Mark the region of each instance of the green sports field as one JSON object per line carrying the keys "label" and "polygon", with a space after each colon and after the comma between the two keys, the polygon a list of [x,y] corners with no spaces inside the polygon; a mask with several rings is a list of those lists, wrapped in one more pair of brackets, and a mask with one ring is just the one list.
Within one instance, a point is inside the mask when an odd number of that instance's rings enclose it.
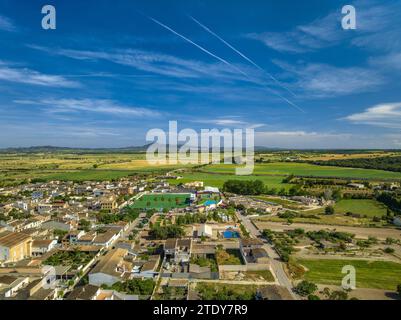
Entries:
{"label": "green sports field", "polygon": [[401,283],[401,264],[388,261],[345,260],[323,259],[311,260],[301,259],[297,261],[309,270],[303,275],[306,280],[319,284],[336,285],[341,285],[341,282],[345,274],[342,273],[343,266],[350,265],[354,267],[356,271],[356,287],[363,288],[386,289],[396,291],[397,285]]}
{"label": "green sports field", "polygon": [[132,206],[133,208],[144,209],[154,209],[159,210],[164,209],[183,208],[189,205],[190,194],[167,194],[162,193],[158,194],[146,194],[141,197],[134,202]]}

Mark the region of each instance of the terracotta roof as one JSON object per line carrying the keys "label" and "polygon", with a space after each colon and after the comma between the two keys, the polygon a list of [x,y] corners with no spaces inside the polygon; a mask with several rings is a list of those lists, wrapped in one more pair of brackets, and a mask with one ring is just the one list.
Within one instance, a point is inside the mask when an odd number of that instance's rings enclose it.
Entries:
{"label": "terracotta roof", "polygon": [[8,247],[12,247],[17,245],[25,241],[33,239],[28,235],[23,233],[5,232],[4,232],[0,234],[0,245],[3,246]]}

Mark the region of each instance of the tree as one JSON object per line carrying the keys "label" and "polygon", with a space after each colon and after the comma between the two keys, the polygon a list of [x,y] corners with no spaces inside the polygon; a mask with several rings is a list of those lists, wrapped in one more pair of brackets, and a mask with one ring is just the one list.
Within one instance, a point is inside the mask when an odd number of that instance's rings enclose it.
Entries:
{"label": "tree", "polygon": [[322,300],[316,295],[311,294],[311,295],[308,296],[308,300]]}
{"label": "tree", "polygon": [[336,212],[335,211],[333,206],[327,206],[325,209],[325,214],[328,215],[332,215]]}
{"label": "tree", "polygon": [[305,297],[310,295],[314,294],[317,289],[318,289],[317,285],[311,282],[304,280],[303,280],[295,287],[295,291],[300,295]]}
{"label": "tree", "polygon": [[397,291],[400,296],[401,296],[401,285],[400,283],[397,287]]}
{"label": "tree", "polygon": [[389,254],[394,253],[395,250],[394,249],[390,247],[386,247],[384,250],[384,252]]}

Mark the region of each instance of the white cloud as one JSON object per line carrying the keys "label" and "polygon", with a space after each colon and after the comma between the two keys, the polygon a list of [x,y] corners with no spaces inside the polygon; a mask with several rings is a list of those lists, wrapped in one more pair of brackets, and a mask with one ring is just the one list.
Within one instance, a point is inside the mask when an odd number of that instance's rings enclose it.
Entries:
{"label": "white cloud", "polygon": [[393,73],[395,69],[401,70],[401,52],[393,52],[395,53],[390,53],[386,55],[372,58],[370,58],[369,63],[373,66],[383,68]]}
{"label": "white cloud", "polygon": [[[355,6],[357,15],[357,28],[356,33],[344,31],[341,26],[341,20],[343,16],[340,9],[331,13],[308,24],[298,26],[286,32],[275,32],[253,33],[247,35],[248,38],[254,39],[260,41],[269,47],[280,52],[301,53],[315,50],[340,44],[344,40],[349,39],[353,45],[364,47],[373,47],[379,49],[393,47],[400,44],[399,39],[401,32],[399,24],[401,17],[401,1],[395,1],[383,4],[380,1],[360,0],[352,3]],[[387,41],[392,38],[395,41]]]}
{"label": "white cloud", "polygon": [[355,94],[375,90],[379,85],[383,84],[384,81],[380,75],[374,71],[366,68],[356,67],[341,68],[325,64],[300,64],[293,66],[280,61],[276,61],[274,62],[287,71],[292,76],[296,82],[296,86],[317,97],[326,97],[332,95],[342,95]]}
{"label": "white cloud", "polygon": [[255,132],[255,145],[259,146],[302,149],[303,148],[344,148],[349,146],[350,134],[342,133],[333,133],[311,132],[300,130],[296,130],[292,131],[269,131]]}
{"label": "white cloud", "polygon": [[364,111],[360,113],[356,113],[348,116],[343,119],[357,124],[361,124],[370,125],[387,128],[392,128],[397,129],[401,128],[401,101],[396,103],[384,103],[373,106],[368,108]]}
{"label": "white cloud", "polygon": [[300,53],[317,49],[333,45],[337,43],[344,36],[341,32],[341,27],[338,13],[332,13],[323,18],[318,19],[307,25],[301,25],[288,32],[275,32],[253,33],[247,35],[248,38],[258,40],[262,42],[267,46],[277,51],[295,53]]}
{"label": "white cloud", "polygon": [[11,32],[16,31],[16,28],[12,21],[8,18],[4,16],[0,15],[0,30],[7,31]]}
{"label": "white cloud", "polygon": [[57,75],[53,75],[45,74],[32,70],[25,68],[18,68],[12,67],[3,62],[0,61],[0,80],[4,81],[35,85],[51,87],[62,87],[75,88],[81,85],[77,82],[69,80],[64,77]]}
{"label": "white cloud", "polygon": [[[233,80],[238,80],[249,81],[249,79],[242,74],[239,74],[237,70],[231,68],[223,63],[207,63],[195,60],[181,58],[166,54],[136,49],[116,50],[108,52],[102,51],[75,50],[65,49],[54,49],[33,45],[28,45],[31,48],[44,51],[50,54],[54,54],[63,56],[78,60],[89,60],[87,61],[106,60],[118,64],[132,67],[138,70],[168,76],[182,78],[187,78],[212,77]],[[241,70],[247,71],[250,67],[241,66]],[[252,75],[259,73],[253,70]],[[249,70],[247,73],[251,73]]]}
{"label": "white cloud", "polygon": [[43,99],[38,101],[26,100],[16,100],[14,103],[32,105],[37,105],[45,107],[48,113],[59,114],[66,114],[80,112],[98,113],[107,114],[118,116],[143,117],[157,117],[161,115],[159,112],[146,108],[126,106],[111,100],[99,99]]}

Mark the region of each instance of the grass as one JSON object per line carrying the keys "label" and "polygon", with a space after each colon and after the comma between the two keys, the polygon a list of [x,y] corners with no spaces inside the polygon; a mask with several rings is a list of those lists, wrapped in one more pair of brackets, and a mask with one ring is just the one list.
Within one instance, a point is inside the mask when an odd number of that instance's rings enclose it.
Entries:
{"label": "grass", "polygon": [[378,216],[382,216],[386,214],[386,206],[382,204],[375,200],[353,199],[347,200],[342,200],[335,204],[335,212],[344,214],[348,212],[353,212],[351,213],[365,215],[369,217]]}
{"label": "grass", "polygon": [[189,202],[190,194],[145,194],[134,202],[132,206],[133,208],[146,209],[163,209],[182,208],[188,206]]}
{"label": "grass", "polygon": [[305,280],[311,281],[319,284],[336,285],[340,286],[342,280],[345,275],[341,272],[344,265],[349,265],[355,267],[356,273],[356,284],[357,288],[369,288],[389,290],[395,291],[398,284],[401,284],[401,264],[393,262],[385,261],[348,260],[321,259],[311,260],[301,259],[296,261],[308,269],[304,276]]}
{"label": "grass", "polygon": [[219,266],[220,265],[240,265],[244,264],[240,253],[239,250],[232,249],[228,249],[224,250],[225,249],[221,249],[216,251],[216,260]]}
{"label": "grass", "polygon": [[[256,164],[253,174],[256,175],[276,175],[287,176],[291,174],[299,176],[333,177],[344,178],[371,179],[401,179],[401,172],[394,172],[379,170],[365,169],[324,166],[320,166],[304,163],[282,162],[272,162],[274,163]],[[234,174],[236,165],[215,164],[204,167],[203,171],[208,172],[226,174]]]}
{"label": "grass", "polygon": [[[380,217],[386,214],[386,206],[375,200],[367,199],[349,199],[345,200],[341,200],[334,205],[335,215],[324,215],[324,208],[315,209],[315,210],[302,211],[299,213],[304,216],[293,218],[293,223],[300,223],[323,224],[330,225],[366,227],[373,226],[379,227],[383,226],[384,221],[375,222],[371,221],[374,216]],[[287,219],[276,217],[264,217],[260,219],[276,222],[282,222],[287,220]],[[360,217],[345,216],[346,212],[351,212],[354,214],[359,214]]]}
{"label": "grass", "polygon": [[251,285],[226,284],[206,283],[200,283],[202,282],[196,284],[196,290],[202,300],[254,300],[256,295],[257,290],[257,286]]}
{"label": "grass", "polygon": [[276,281],[275,280],[270,270],[261,270],[259,271],[248,271],[244,272],[245,276],[246,276],[245,280],[258,280],[262,278],[265,281],[272,282]]}
{"label": "grass", "polygon": [[205,186],[209,186],[221,188],[226,180],[255,180],[257,179],[262,181],[270,188],[274,188],[279,189],[283,188],[287,190],[294,186],[290,184],[282,184],[283,177],[277,176],[257,176],[253,175],[247,176],[240,176],[228,174],[218,174],[199,172],[186,172],[188,173],[179,174],[183,177],[182,179],[169,181],[172,184],[176,184],[189,182],[196,181],[203,181]]}

